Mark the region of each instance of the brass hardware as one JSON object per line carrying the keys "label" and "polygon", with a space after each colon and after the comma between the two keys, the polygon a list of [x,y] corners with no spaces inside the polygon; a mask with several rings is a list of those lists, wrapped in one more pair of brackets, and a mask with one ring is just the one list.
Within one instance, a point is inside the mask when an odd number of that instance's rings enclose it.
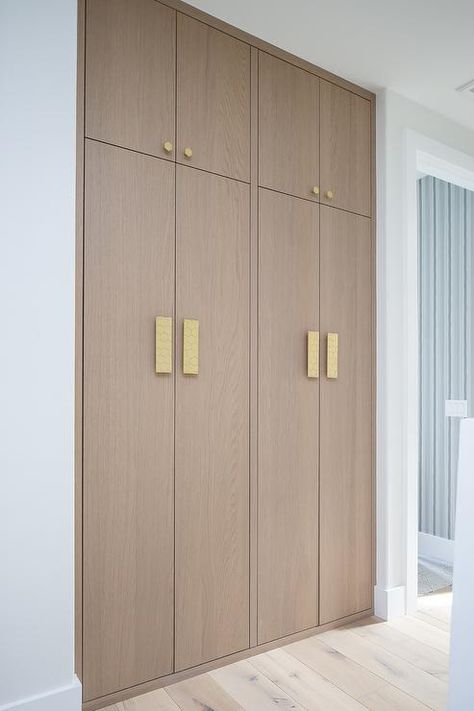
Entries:
{"label": "brass hardware", "polygon": [[169,141],[165,141],[163,144],[163,148],[167,153],[171,153],[173,149],[173,144]]}
{"label": "brass hardware", "polygon": [[184,319],[183,326],[183,373],[187,375],[198,375],[199,359],[199,321],[194,319]]}
{"label": "brass hardware", "polygon": [[334,197],[334,192],[332,190],[328,190],[327,192],[326,190],[325,196],[328,200],[332,200]]}
{"label": "brass hardware", "polygon": [[172,317],[157,316],[155,320],[155,372],[161,374],[172,373]]}
{"label": "brass hardware", "polygon": [[319,196],[320,194],[320,188],[318,186],[314,186],[311,191],[315,196]]}
{"label": "brass hardware", "polygon": [[338,379],[338,333],[328,333],[327,338],[327,379]]}
{"label": "brass hardware", "polygon": [[184,156],[187,158],[191,158],[193,154],[193,152],[191,148],[188,147],[184,149]]}
{"label": "brass hardware", "polygon": [[319,378],[319,331],[307,331],[307,374],[308,378]]}

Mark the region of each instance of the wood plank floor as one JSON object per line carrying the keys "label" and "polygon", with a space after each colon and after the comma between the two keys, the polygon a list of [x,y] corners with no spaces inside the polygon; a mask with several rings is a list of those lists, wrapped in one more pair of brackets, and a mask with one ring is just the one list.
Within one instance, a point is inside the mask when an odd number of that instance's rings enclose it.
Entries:
{"label": "wood plank floor", "polygon": [[389,623],[371,618],[300,641],[147,694],[108,707],[102,711],[270,711],[274,709],[301,711],[347,711],[369,709],[373,711],[444,711],[447,707],[447,693],[451,607],[451,592],[446,590],[419,598],[419,610],[413,615]]}

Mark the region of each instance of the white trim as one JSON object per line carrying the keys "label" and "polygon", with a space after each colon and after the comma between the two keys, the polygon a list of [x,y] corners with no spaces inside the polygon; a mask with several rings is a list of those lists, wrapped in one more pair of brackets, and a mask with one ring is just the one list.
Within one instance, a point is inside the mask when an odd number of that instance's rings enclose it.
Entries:
{"label": "white trim", "polygon": [[4,705],[0,706],[0,711],[81,711],[82,705],[82,687],[79,679],[75,676],[71,685],[55,689],[47,693],[23,699]]}
{"label": "white trim", "polygon": [[454,541],[452,540],[421,532],[418,535],[418,549],[419,555],[427,558],[452,564],[454,559]]}
{"label": "white trim", "polygon": [[401,616],[405,614],[405,608],[406,604],[405,595],[406,591],[404,586],[401,586],[385,589],[379,586],[375,586],[374,593],[374,610],[375,616],[385,620],[393,619]]}
{"label": "white trim", "polygon": [[474,157],[470,156],[407,128],[405,140],[405,192],[403,246],[404,250],[403,269],[403,326],[406,346],[402,363],[401,381],[404,385],[404,465],[402,475],[405,494],[406,516],[405,526],[406,534],[405,566],[406,576],[406,610],[408,614],[416,610],[417,604],[418,515],[418,468],[419,434],[418,412],[419,400],[419,384],[418,271],[418,243],[416,182],[419,171],[474,191]]}

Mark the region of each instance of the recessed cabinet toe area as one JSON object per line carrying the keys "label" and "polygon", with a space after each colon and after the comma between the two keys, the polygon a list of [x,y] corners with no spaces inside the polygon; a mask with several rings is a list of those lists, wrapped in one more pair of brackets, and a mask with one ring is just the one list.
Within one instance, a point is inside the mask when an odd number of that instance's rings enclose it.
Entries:
{"label": "recessed cabinet toe area", "polygon": [[77,671],[83,682],[84,708],[91,711],[257,651],[282,644],[371,611],[373,588],[374,335],[373,302],[374,203],[374,97],[368,92],[175,0],[89,0],[81,3],[79,43],[83,54],[79,132],[80,164],[78,238],[79,265],[77,495]]}

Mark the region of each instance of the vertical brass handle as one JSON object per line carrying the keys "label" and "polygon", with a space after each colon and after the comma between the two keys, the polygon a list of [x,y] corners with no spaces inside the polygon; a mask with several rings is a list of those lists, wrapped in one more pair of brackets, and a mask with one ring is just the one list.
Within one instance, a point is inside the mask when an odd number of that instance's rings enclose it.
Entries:
{"label": "vertical brass handle", "polygon": [[172,333],[172,317],[158,316],[155,320],[155,372],[158,374],[165,374],[172,373],[172,361],[173,353],[172,342],[173,338]]}
{"label": "vertical brass handle", "polygon": [[327,340],[327,379],[338,379],[338,333],[328,333]]}
{"label": "vertical brass handle", "polygon": [[198,375],[199,365],[199,321],[194,319],[184,319],[183,326],[183,373],[187,375]]}
{"label": "vertical brass handle", "polygon": [[307,374],[308,378],[319,378],[319,331],[307,331]]}

